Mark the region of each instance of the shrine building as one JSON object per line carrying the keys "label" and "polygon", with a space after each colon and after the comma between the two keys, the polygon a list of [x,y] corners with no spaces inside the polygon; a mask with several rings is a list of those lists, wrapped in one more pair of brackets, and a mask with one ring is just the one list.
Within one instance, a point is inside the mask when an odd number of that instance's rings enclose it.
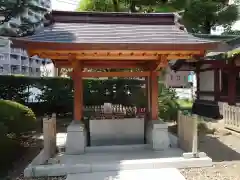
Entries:
{"label": "shrine building", "polygon": [[[25,48],[30,56],[37,55],[42,58],[48,58],[52,60],[56,68],[73,68],[71,76],[74,83],[74,109],[73,122],[69,125],[68,130],[66,152],[70,154],[78,154],[83,153],[86,145],[86,126],[83,122],[83,94],[82,79],[89,77],[144,77],[146,80],[146,88],[148,100],[146,114],[145,118],[100,119],[102,120],[91,119],[89,123],[89,129],[91,145],[97,144],[97,141],[112,142],[119,140],[131,143],[151,143],[154,150],[168,149],[169,145],[169,141],[167,133],[167,126],[163,121],[158,118],[158,78],[163,68],[168,67],[168,60],[182,60],[197,61],[203,57],[207,51],[216,48],[218,42],[195,37],[187,32],[185,28],[178,21],[178,16],[173,13],[142,14],[120,13],[78,12],[69,12],[53,11],[46,27],[42,27],[32,35],[19,38],[11,38],[14,47],[18,47]],[[124,72],[88,72],[87,68],[96,69],[103,69],[107,68],[116,69],[139,69],[138,71]]]}

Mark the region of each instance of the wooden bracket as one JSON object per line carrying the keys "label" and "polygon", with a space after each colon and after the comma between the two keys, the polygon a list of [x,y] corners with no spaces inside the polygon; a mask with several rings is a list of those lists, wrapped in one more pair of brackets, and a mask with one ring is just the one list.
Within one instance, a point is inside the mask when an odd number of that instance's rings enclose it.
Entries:
{"label": "wooden bracket", "polygon": [[68,56],[68,61],[70,62],[73,69],[72,74],[71,72],[72,78],[77,76],[81,74],[82,70],[83,70],[82,61],[78,61],[76,58],[76,54],[71,54],[71,52]]}
{"label": "wooden bracket", "polygon": [[168,63],[167,55],[160,55],[159,58],[159,62],[154,70],[155,71],[157,71],[164,67],[166,67]]}

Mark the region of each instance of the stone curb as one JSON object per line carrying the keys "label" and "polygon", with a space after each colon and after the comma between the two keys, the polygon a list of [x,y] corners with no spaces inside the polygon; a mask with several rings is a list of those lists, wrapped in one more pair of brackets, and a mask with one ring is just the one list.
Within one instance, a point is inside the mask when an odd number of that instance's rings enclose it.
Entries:
{"label": "stone curb", "polygon": [[73,165],[67,164],[58,164],[48,165],[30,166],[25,169],[24,174],[25,177],[29,177],[52,176],[61,176],[69,174],[84,173],[98,172],[113,171],[125,170],[142,169],[148,169],[171,168],[182,168],[203,167],[212,166],[212,159],[208,157],[197,158],[193,158],[187,159],[183,157],[179,157],[177,158],[168,158],[152,159],[132,160],[111,162],[103,164],[71,164]]}

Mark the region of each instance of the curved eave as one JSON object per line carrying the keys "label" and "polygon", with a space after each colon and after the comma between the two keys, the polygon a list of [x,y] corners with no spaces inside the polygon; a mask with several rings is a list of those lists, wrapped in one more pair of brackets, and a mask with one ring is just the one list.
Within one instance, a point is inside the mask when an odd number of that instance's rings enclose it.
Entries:
{"label": "curved eave", "polygon": [[180,43],[176,44],[170,43],[139,43],[135,42],[131,43],[69,43],[47,42],[40,42],[32,41],[16,38],[12,38],[10,39],[12,42],[12,46],[18,48],[23,48],[29,51],[33,50],[37,50],[41,51],[46,50],[52,50],[56,51],[67,50],[71,51],[82,50],[130,50],[163,51],[200,51],[204,53],[205,53],[206,50],[211,50],[216,48],[219,43],[219,42],[189,43]]}

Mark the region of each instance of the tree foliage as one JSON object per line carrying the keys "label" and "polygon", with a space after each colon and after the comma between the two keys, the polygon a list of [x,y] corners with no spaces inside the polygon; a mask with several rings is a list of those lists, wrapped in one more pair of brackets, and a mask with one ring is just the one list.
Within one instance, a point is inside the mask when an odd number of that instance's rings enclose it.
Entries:
{"label": "tree foliage", "polygon": [[[47,14],[49,10],[45,7],[42,7],[34,1],[30,0],[0,0],[0,14],[3,18],[0,22],[0,35],[3,36],[10,36],[12,37],[28,35],[33,33],[36,29],[36,28],[40,27],[44,25],[45,16],[42,14]],[[30,14],[34,14],[35,15],[30,15]]]}
{"label": "tree foliage", "polygon": [[168,1],[164,0],[81,0],[79,6],[78,11],[90,11],[109,12],[130,12],[147,11],[152,11],[151,7],[154,6],[161,4],[164,4]]}
{"label": "tree foliage", "polygon": [[210,34],[212,28],[221,25],[225,27],[230,26],[238,19],[239,12],[238,11],[238,6],[234,4],[230,5],[225,1],[227,0],[191,0],[189,4],[184,10],[183,17],[183,21],[186,27],[190,32]]}
{"label": "tree foliage", "polygon": [[178,99],[176,92],[175,93],[174,89],[168,88],[162,83],[159,84],[158,102],[159,116],[160,118],[165,120],[168,121],[176,120],[177,118],[177,113],[180,108],[180,107],[177,101]]}
{"label": "tree foliage", "polygon": [[211,29],[217,26],[222,25],[225,27],[231,26],[238,18],[239,13],[238,10],[238,5],[234,4],[229,5],[227,0],[173,0],[169,1],[163,0],[139,0],[117,1],[117,10],[113,5],[116,0],[81,0],[79,6],[78,11],[98,11],[109,12],[116,11],[145,12],[178,12],[182,16],[182,20],[189,32],[210,34]]}

